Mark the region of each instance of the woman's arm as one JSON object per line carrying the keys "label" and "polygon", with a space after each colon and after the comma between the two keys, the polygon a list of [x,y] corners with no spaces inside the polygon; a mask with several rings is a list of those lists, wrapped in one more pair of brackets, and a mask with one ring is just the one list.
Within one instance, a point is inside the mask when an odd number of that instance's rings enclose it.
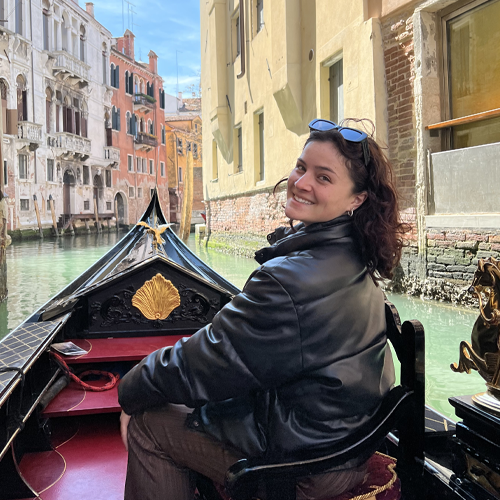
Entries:
{"label": "woman's arm", "polygon": [[294,376],[302,369],[302,355],[299,326],[295,306],[288,293],[277,280],[266,271],[257,270],[249,279],[243,291],[218,313],[211,324],[203,328],[191,337],[179,340],[173,348],[160,349],[147,357],[125,376],[119,385],[119,401],[126,414],[139,413],[148,408],[171,402],[184,404],[190,407],[200,406],[209,401],[219,401],[245,394],[252,390],[277,385]]}

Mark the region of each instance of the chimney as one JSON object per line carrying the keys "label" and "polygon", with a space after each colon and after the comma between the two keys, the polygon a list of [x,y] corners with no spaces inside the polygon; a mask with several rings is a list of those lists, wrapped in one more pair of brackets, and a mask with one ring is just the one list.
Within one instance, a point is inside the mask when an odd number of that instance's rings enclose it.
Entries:
{"label": "chimney", "polygon": [[152,73],[157,74],[157,62],[158,56],[151,50],[148,55],[149,59],[149,69]]}
{"label": "chimney", "polygon": [[91,16],[94,18],[94,4],[91,2],[86,2],[85,7],[86,5],[86,12]]}

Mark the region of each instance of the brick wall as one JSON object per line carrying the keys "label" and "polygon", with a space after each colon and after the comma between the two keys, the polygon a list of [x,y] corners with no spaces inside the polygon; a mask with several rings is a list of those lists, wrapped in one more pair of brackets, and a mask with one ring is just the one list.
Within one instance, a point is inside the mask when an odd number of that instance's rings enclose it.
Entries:
{"label": "brick wall", "polygon": [[414,110],[413,82],[414,78],[414,61],[413,38],[412,11],[386,19],[382,26],[388,99],[389,157],[394,165],[397,187],[402,199],[402,208],[414,207],[415,203],[415,175],[416,149],[415,129],[413,120]]}

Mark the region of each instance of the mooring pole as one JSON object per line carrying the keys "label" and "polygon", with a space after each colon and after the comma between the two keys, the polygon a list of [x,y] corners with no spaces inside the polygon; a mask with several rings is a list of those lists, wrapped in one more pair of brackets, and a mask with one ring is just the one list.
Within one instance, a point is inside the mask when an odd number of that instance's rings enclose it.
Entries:
{"label": "mooring pole", "polygon": [[99,232],[101,232],[100,223],[99,225],[98,211],[97,200],[95,196],[94,197],[94,209],[95,221],[98,233]]}
{"label": "mooring pole", "polygon": [[59,235],[56,219],[55,212],[54,201],[52,195],[49,195],[49,201],[52,219],[53,224],[53,228],[55,232],[56,237],[60,236]]}
{"label": "mooring pole", "polygon": [[43,239],[43,233],[40,215],[37,199],[36,195],[33,195],[33,198],[35,209],[39,231],[40,237],[41,238]]}
{"label": "mooring pole", "polygon": [[[7,235],[7,203],[4,191],[5,187],[4,182],[4,171],[3,148],[3,119],[2,100],[0,97],[0,178],[0,302],[4,301],[7,297],[8,293],[7,284],[7,270],[6,257]],[[13,228],[11,225],[11,231]]]}

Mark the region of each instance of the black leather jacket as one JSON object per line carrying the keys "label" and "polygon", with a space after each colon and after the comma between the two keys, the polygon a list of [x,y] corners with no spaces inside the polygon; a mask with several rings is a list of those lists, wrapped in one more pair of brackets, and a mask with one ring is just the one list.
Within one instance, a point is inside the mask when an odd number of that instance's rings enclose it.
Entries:
{"label": "black leather jacket", "polygon": [[305,450],[320,450],[347,436],[369,420],[394,382],[394,368],[386,340],[383,292],[373,282],[367,273],[354,240],[351,219],[346,215],[328,222],[312,224],[288,235],[282,227],[267,238],[275,244],[256,253],[256,258],[262,265],[252,273],[242,291],[215,316],[214,321],[189,338],[180,340],[172,349],[161,349],[151,354],[124,377],[119,387],[119,402],[126,413],[134,414],[167,402],[184,404],[197,409],[195,413],[205,431],[221,441],[232,445],[250,456],[261,456],[270,461],[296,459]]}

